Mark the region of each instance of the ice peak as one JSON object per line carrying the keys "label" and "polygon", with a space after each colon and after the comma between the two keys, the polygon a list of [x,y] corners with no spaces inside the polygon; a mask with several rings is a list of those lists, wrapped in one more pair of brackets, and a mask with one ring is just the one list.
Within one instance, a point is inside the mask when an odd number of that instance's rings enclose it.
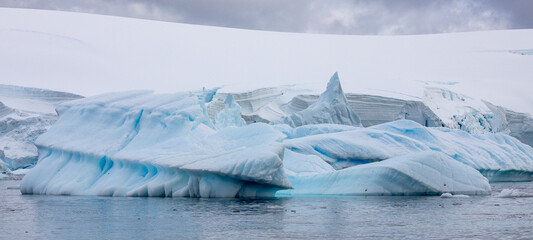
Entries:
{"label": "ice peak", "polygon": [[328,82],[326,90],[319,97],[318,102],[339,103],[345,103],[347,106],[347,100],[342,89],[339,78],[337,72],[335,72]]}
{"label": "ice peak", "polygon": [[335,72],[330,79],[328,83],[326,92],[333,91],[337,92],[338,91],[340,90],[342,93],[342,89],[340,83],[339,77],[337,72]]}
{"label": "ice peak", "polygon": [[215,125],[217,129],[222,129],[231,126],[241,127],[247,124],[241,116],[242,111],[240,106],[236,103],[234,98],[232,94],[228,94],[225,100],[225,108],[216,115],[215,120]]}
{"label": "ice peak", "polygon": [[335,72],[328,82],[327,89],[319,96],[318,101],[301,111],[284,118],[280,122],[294,127],[311,124],[329,123],[334,124],[340,124],[354,126],[361,126],[360,119],[353,111],[349,105],[345,95],[344,94],[341,87],[339,78],[337,73]]}

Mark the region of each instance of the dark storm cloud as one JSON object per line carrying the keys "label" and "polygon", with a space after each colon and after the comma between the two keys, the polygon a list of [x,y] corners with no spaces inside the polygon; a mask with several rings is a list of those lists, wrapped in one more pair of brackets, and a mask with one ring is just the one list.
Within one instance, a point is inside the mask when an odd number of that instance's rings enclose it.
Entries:
{"label": "dark storm cloud", "polygon": [[178,22],[240,28],[279,31],[348,34],[415,34],[502,29],[533,28],[533,1],[525,0],[413,0],[395,1],[375,0],[371,1],[353,0],[229,0],[222,1],[210,0],[144,0],[88,0],[84,1],[60,0],[39,1],[35,0],[24,1],[10,0],[0,0],[0,7],[17,7],[73,11]]}

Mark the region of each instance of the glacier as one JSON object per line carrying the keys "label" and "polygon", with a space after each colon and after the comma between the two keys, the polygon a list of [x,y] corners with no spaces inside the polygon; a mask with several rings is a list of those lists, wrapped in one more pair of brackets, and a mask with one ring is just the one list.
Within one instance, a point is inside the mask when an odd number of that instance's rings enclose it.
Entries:
{"label": "glacier", "polygon": [[49,90],[7,85],[0,84],[0,171],[7,173],[19,169],[32,167],[37,161],[38,153],[37,149],[34,145],[34,141],[42,134],[47,131],[58,118],[54,108],[59,104],[68,101],[81,98],[81,96],[68,93]]}
{"label": "glacier", "polygon": [[[65,102],[56,108],[60,118],[51,129],[39,137],[35,143],[39,151],[39,163],[23,177],[21,192],[25,194],[179,197],[275,197],[322,194],[349,195],[399,195],[490,194],[489,181],[522,181],[533,180],[533,148],[506,134],[476,134],[457,129],[424,126],[411,120],[399,120],[363,128],[357,115],[351,110],[335,73],[315,107],[295,112],[301,126],[290,126],[291,121],[267,124],[262,122],[246,124],[242,116],[244,111],[232,94],[225,94],[224,107],[220,107],[218,89],[155,95],[152,91],[133,91],[107,94]],[[338,103],[333,108],[328,103]]]}

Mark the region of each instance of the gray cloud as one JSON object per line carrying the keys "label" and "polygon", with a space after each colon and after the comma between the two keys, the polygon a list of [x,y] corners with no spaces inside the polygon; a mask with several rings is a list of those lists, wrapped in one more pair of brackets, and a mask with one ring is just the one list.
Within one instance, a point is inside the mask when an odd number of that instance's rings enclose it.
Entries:
{"label": "gray cloud", "polygon": [[416,34],[521,28],[533,28],[533,1],[525,0],[408,0],[398,1],[376,0],[290,0],[227,0],[223,1],[211,0],[197,0],[193,1],[183,0],[86,0],[82,1],[68,0],[50,0],[46,1],[34,0],[0,0],[0,7],[16,7],[73,11],[177,22],[259,30],[345,34]]}

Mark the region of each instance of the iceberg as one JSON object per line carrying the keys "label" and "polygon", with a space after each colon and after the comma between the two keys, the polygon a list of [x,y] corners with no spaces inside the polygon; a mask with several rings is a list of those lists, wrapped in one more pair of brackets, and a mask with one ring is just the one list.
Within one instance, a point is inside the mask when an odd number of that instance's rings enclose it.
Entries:
{"label": "iceberg", "polygon": [[311,125],[305,129],[292,129],[300,133],[294,138],[291,131],[283,131],[288,136],[284,143],[286,148],[297,153],[318,156],[338,170],[358,165],[381,161],[400,156],[425,151],[432,151],[441,152],[460,162],[472,167],[480,172],[491,181],[533,181],[533,148],[506,134],[470,134],[462,130],[445,128],[428,128],[409,120],[400,120],[367,128],[355,128],[349,129],[333,128],[330,132],[320,129],[326,127],[319,125]]}
{"label": "iceberg", "polygon": [[[39,150],[39,163],[25,175],[21,184],[21,193],[28,194],[174,197],[265,197],[310,194],[400,195],[432,195],[447,192],[459,194],[487,194],[491,192],[486,178],[473,169],[443,153],[433,151],[421,142],[408,137],[379,130],[334,124],[315,124],[293,128],[288,125],[272,125],[257,123],[243,126],[238,105],[232,97],[227,97],[226,106],[217,116],[219,127],[215,127],[206,111],[205,104],[212,99],[212,92],[205,91],[158,95],[148,91],[135,91],[107,94],[63,103],[57,108],[60,118],[52,128],[37,139],[36,144]],[[308,146],[326,141],[322,149]]]}
{"label": "iceberg", "polygon": [[470,134],[461,130],[445,128],[426,128],[414,122],[410,121],[402,120],[375,126],[370,128],[381,130],[411,138],[422,143],[432,150],[444,153],[460,162],[464,163],[478,170],[491,181],[529,181],[533,180],[533,148],[506,134],[494,133],[496,134]]}
{"label": "iceberg", "polygon": [[[463,130],[438,127],[429,128],[410,120],[400,120],[363,128],[357,115],[352,111],[340,86],[337,74],[333,74],[325,92],[310,107],[295,112],[277,124],[255,123],[247,125],[242,116],[244,111],[232,94],[220,94],[217,89],[169,94],[155,94],[150,91],[132,91],[106,94],[62,103],[56,109],[60,118],[50,130],[40,136],[35,143],[39,152],[38,164],[26,174],[21,185],[21,193],[28,194],[175,197],[264,197],[318,194],[361,195],[431,195],[454,194],[490,194],[489,181],[533,181],[533,148],[506,134],[472,133]],[[273,102],[240,96],[242,103],[263,103],[261,109]],[[223,109],[220,104],[221,96],[225,97]],[[11,110],[5,107],[2,112],[9,114]]]}
{"label": "iceberg", "polygon": [[[292,151],[304,154],[318,156],[337,170],[357,165],[385,160],[394,157],[417,152],[430,150],[431,149],[419,141],[396,134],[383,131],[365,128],[357,128],[352,130],[305,136],[284,141],[285,147]],[[312,134],[315,131],[308,131]]]}
{"label": "iceberg", "polygon": [[109,94],[69,102],[58,107],[60,118],[56,124],[36,141],[39,152],[39,162],[24,178],[21,185],[21,192],[27,194],[97,195],[110,196],[205,197],[252,197],[264,194],[273,194],[274,190],[292,188],[282,166],[284,147],[280,142],[284,135],[267,124],[257,124],[241,127],[229,127],[216,131],[204,108],[206,94],[184,93],[157,95],[147,91],[133,91],[123,93]]}
{"label": "iceberg", "polygon": [[294,177],[290,176],[291,183],[294,187],[293,189],[277,191],[276,196],[329,194],[342,195],[439,195],[443,193],[464,194],[474,195],[479,194],[488,194],[491,190],[489,183],[479,172],[472,168],[456,161],[445,154],[432,151],[425,151],[392,158],[379,162],[355,166],[337,171]]}

